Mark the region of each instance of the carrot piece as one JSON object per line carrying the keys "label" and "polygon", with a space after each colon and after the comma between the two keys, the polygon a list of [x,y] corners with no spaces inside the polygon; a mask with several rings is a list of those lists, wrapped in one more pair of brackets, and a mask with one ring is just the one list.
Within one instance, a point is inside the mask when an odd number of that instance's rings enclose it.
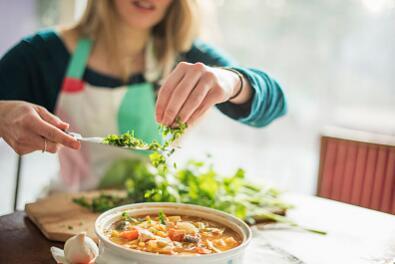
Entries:
{"label": "carrot piece", "polygon": [[173,241],[177,241],[180,242],[182,241],[184,237],[184,233],[178,230],[176,230],[172,228],[170,228],[168,232],[168,234],[169,238]]}
{"label": "carrot piece", "polygon": [[138,238],[139,237],[139,233],[138,230],[133,229],[135,230],[125,231],[124,231],[120,233],[120,237],[121,237],[128,240],[134,240]]}

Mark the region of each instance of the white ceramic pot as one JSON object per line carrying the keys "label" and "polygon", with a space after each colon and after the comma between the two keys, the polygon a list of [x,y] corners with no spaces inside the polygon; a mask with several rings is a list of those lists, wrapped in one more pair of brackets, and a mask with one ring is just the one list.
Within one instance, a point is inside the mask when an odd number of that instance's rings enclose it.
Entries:
{"label": "white ceramic pot", "polygon": [[[95,224],[95,231],[99,239],[99,257],[96,262],[98,264],[200,264],[204,263],[217,264],[239,264],[243,262],[244,251],[251,239],[252,233],[250,228],[241,220],[229,214],[220,211],[205,207],[194,205],[174,203],[137,203],[118,207],[105,212],[98,217]],[[109,228],[111,224],[118,220],[121,213],[126,211],[132,216],[138,216],[150,214],[157,214],[160,210],[169,215],[186,215],[199,217],[219,223],[237,232],[242,237],[242,243],[237,247],[221,253],[193,256],[183,256],[156,254],[125,248],[113,242],[105,236],[104,231]]]}

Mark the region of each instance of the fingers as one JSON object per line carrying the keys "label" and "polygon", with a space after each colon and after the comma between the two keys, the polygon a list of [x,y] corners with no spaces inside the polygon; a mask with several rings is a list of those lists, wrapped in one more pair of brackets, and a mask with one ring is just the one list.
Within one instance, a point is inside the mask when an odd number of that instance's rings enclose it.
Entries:
{"label": "fingers", "polygon": [[80,148],[80,144],[76,139],[60,130],[60,129],[54,126],[39,118],[38,117],[35,121],[30,124],[30,128],[34,131],[39,135],[45,138],[50,141],[57,143],[59,143],[67,147],[75,149],[79,149]]}
{"label": "fingers", "polygon": [[163,116],[161,120],[163,124],[168,126],[174,123],[175,119],[179,116],[179,112],[187,100],[189,96],[193,90],[198,81],[200,77],[199,73],[192,72],[188,72],[174,90],[174,91],[165,108]]}
{"label": "fingers", "polygon": [[39,114],[42,119],[55,126],[62,130],[66,130],[69,128],[69,124],[66,123],[61,120],[56,116],[52,114],[46,109],[43,107],[37,106],[36,109],[37,113]]}
{"label": "fingers", "polygon": [[44,138],[36,135],[31,134],[29,138],[29,136],[24,139],[24,140],[16,142],[17,141],[11,142],[6,142],[13,148],[16,153],[20,155],[24,155],[33,152],[37,150],[53,153],[55,153],[60,149],[61,145],[55,143],[48,140],[44,141]]}
{"label": "fingers", "polygon": [[159,92],[156,108],[156,118],[158,122],[171,127],[178,116],[181,120],[181,122],[193,123],[214,104],[222,102],[226,100],[228,91],[233,90],[234,83],[229,80],[229,73],[224,71],[209,67],[201,63],[192,64],[188,63],[179,63],[176,68],[169,76],[161,88]]}
{"label": "fingers", "polygon": [[57,152],[61,144],[78,150],[80,143],[72,137],[64,133],[62,130],[67,129],[69,125],[50,113],[43,107],[29,103],[20,101],[7,102],[6,111],[2,115],[1,129],[1,137],[13,148],[15,152],[21,155],[29,153],[38,150],[45,150],[52,153]]}
{"label": "fingers", "polygon": [[200,105],[201,105],[208,94],[210,90],[210,84],[206,82],[202,81],[201,81],[190,94],[188,98],[184,104],[183,105],[178,115],[183,123],[187,122],[189,119]]}
{"label": "fingers", "polygon": [[168,76],[165,82],[161,88],[159,89],[157,102],[156,105],[156,116],[157,122],[162,123],[163,116],[165,108],[166,107],[174,89],[182,79],[184,75],[184,71],[185,63],[182,63],[178,64],[174,71]]}
{"label": "fingers", "polygon": [[194,112],[191,116],[186,122],[190,125],[194,124],[203,114],[207,112],[209,108],[213,106],[216,102],[216,97],[215,93],[212,89],[207,95],[203,101],[200,105]]}
{"label": "fingers", "polygon": [[45,139],[42,137],[36,135],[32,137],[30,141],[30,144],[27,145],[27,147],[30,147],[35,150],[40,150],[52,153],[55,153],[60,149],[61,145],[46,139]]}
{"label": "fingers", "polygon": [[[52,142],[48,140],[46,141],[47,143],[47,148],[45,149],[45,142],[43,143],[44,147],[42,150],[44,150],[47,152],[52,153],[57,153],[61,147],[61,145],[54,142]],[[44,141],[43,137],[42,140],[43,141]]]}

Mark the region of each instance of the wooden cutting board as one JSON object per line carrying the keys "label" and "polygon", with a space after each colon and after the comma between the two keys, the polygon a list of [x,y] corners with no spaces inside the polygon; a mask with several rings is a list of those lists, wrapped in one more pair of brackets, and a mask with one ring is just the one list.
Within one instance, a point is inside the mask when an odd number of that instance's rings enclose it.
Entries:
{"label": "wooden cutting board", "polygon": [[[99,214],[93,213],[87,209],[73,203],[72,199],[76,197],[86,196],[88,198],[96,196],[104,192],[92,191],[94,192],[89,192],[74,194],[67,194],[65,193],[55,194],[39,200],[33,203],[26,204],[25,210],[29,218],[34,222],[44,235],[46,237],[51,240],[64,242],[65,241],[72,236],[81,232],[85,231],[89,237],[93,238],[97,242],[98,240],[94,231],[94,223]],[[123,193],[119,191],[106,191],[106,193],[122,195]]]}

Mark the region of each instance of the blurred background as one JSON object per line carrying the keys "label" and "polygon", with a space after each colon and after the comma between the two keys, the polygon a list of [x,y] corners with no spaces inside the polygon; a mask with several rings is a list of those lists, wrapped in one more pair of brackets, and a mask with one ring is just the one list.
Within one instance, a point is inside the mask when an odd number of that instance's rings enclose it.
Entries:
{"label": "blurred background", "polygon": [[[202,38],[229,54],[242,65],[262,69],[276,78],[282,85],[287,96],[289,109],[287,116],[275,121],[265,129],[256,129],[243,126],[225,117],[217,110],[212,110],[202,122],[189,131],[176,158],[181,161],[189,159],[204,159],[209,152],[217,168],[225,173],[230,173],[238,167],[246,168],[248,177],[255,181],[274,185],[283,190],[308,194],[316,194],[319,162],[319,138],[327,126],[336,126],[395,136],[395,0],[247,0],[243,1],[231,0],[199,0],[203,7],[203,25]],[[23,37],[40,29],[62,23],[72,23],[84,10],[85,0],[24,0],[12,1],[0,0],[0,56]],[[35,200],[52,178],[56,177],[58,166],[57,156],[48,154],[34,153],[24,157],[18,207],[22,209],[26,202]],[[17,155],[0,139],[0,214],[12,212],[17,164]]]}

